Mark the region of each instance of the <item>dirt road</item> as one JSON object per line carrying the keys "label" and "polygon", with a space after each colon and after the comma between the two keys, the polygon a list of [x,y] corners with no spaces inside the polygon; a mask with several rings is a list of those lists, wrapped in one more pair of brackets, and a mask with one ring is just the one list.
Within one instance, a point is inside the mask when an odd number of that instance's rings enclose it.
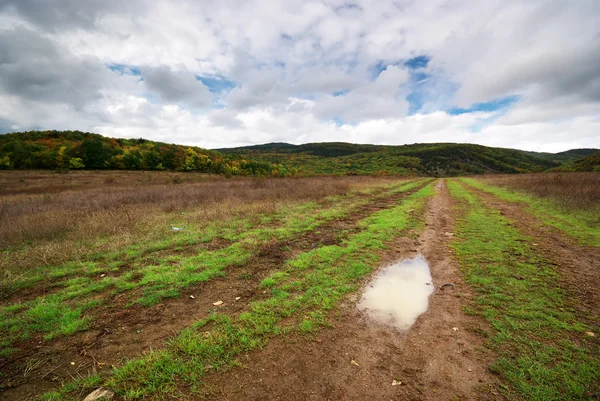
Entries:
{"label": "dirt road", "polygon": [[[451,239],[455,213],[447,188],[443,179],[436,187],[436,194],[428,203],[425,230],[416,241],[399,237],[384,258],[388,262],[411,258],[421,253],[429,264],[436,291],[430,296],[429,309],[419,317],[413,327],[407,332],[402,332],[393,327],[381,326],[357,311],[355,304],[360,294],[349,300],[337,317],[332,328],[322,331],[315,338],[296,337],[276,338],[264,349],[242,357],[244,366],[226,373],[206,378],[212,391],[211,400],[403,400],[500,399],[496,390],[498,380],[488,370],[491,360],[490,352],[483,349],[481,339],[475,332],[482,328],[483,322],[462,312],[461,306],[472,295],[462,281],[448,245]],[[454,289],[438,289],[444,283],[455,283]]]}

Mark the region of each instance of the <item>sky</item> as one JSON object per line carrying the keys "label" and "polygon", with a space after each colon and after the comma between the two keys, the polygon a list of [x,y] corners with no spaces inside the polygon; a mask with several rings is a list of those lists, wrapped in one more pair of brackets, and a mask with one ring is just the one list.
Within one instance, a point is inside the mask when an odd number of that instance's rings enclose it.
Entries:
{"label": "sky", "polygon": [[286,0],[0,0],[0,133],[39,129],[90,131],[113,137],[144,138],[165,142],[216,148],[275,142],[303,143],[336,141],[396,145],[429,142],[459,142],[549,152],[585,147],[600,147],[600,0],[404,0],[400,1]]}

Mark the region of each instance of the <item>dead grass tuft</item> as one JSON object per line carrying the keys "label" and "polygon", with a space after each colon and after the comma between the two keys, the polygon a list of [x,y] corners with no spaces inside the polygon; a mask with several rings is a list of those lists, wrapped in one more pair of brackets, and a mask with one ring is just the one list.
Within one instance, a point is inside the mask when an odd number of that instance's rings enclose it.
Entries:
{"label": "dead grass tuft", "polygon": [[[0,247],[3,251],[0,260],[1,282],[14,282],[21,270],[41,266],[52,266],[67,260],[82,260],[92,252],[85,244],[95,244],[94,252],[118,250],[137,242],[163,236],[165,229],[176,219],[199,225],[216,221],[226,221],[234,217],[248,217],[275,212],[292,203],[319,200],[329,196],[346,193],[353,189],[379,184],[386,179],[370,177],[335,177],[262,179],[252,178],[226,178],[196,174],[160,172],[79,172],[59,175],[48,172],[10,172],[0,172],[0,227]],[[102,246],[98,247],[98,240],[102,240]]]}
{"label": "dead grass tuft", "polygon": [[554,199],[562,206],[568,209],[591,210],[600,207],[600,173],[591,172],[587,173],[554,173],[534,174],[512,175],[498,175],[486,177],[482,179],[489,184],[518,190],[527,192],[537,196]]}

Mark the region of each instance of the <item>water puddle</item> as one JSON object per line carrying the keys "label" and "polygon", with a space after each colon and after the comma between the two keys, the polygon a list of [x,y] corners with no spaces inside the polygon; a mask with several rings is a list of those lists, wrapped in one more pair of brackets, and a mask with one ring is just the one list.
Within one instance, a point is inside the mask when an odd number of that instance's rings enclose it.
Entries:
{"label": "water puddle", "polygon": [[374,320],[384,324],[392,325],[402,330],[407,330],[416,320],[418,316],[428,309],[428,297],[434,290],[432,279],[428,265],[420,255],[415,258],[403,261],[389,266],[381,270],[370,283],[358,304],[358,309],[366,313]]}

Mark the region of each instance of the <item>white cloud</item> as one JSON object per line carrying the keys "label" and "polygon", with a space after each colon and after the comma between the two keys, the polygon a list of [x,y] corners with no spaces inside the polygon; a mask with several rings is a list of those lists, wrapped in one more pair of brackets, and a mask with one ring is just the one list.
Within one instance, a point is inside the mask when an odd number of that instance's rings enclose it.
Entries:
{"label": "white cloud", "polygon": [[[597,1],[492,0],[474,3],[463,0],[356,1],[351,5],[343,0],[266,0],[214,2],[189,0],[158,0],[104,1],[49,0],[42,9],[35,0],[0,0],[0,67],[0,119],[3,127],[92,130],[108,135],[137,137],[214,147],[266,142],[346,141],[367,143],[468,142],[536,150],[557,150],[585,146],[600,147],[598,119],[600,108],[600,12]],[[456,116],[444,112],[451,107],[464,107],[514,95],[520,100],[501,113],[468,113]],[[418,85],[403,61],[423,54],[431,58]],[[197,75],[223,77],[228,84],[220,87],[198,81]],[[120,64],[135,74],[113,72],[107,66]]]}

